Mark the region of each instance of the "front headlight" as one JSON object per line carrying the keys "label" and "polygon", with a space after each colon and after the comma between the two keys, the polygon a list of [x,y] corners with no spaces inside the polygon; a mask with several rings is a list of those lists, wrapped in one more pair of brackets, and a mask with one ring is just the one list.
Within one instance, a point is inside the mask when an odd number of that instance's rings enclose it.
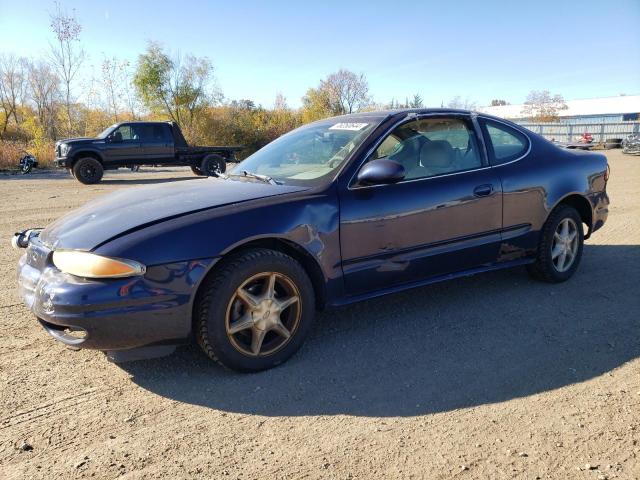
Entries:
{"label": "front headlight", "polygon": [[66,156],[69,150],[69,145],[64,143],[60,145],[60,152],[62,156]]}
{"label": "front headlight", "polygon": [[142,275],[146,272],[146,267],[140,263],[130,260],[110,258],[88,252],[68,250],[54,251],[52,259],[55,266],[64,273],[68,273],[79,277],[92,278],[118,278]]}

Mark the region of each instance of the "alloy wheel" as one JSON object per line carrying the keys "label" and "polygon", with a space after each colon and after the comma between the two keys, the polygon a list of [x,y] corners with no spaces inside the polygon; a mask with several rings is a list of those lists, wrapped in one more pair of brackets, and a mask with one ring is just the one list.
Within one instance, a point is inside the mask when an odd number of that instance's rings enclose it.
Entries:
{"label": "alloy wheel", "polygon": [[558,272],[565,272],[573,265],[578,249],[578,227],[575,221],[571,218],[563,218],[555,229],[551,250],[551,256],[554,267]]}
{"label": "alloy wheel", "polygon": [[226,311],[225,322],[226,333],[233,347],[244,355],[255,357],[270,355],[284,347],[292,338],[300,323],[302,309],[300,292],[292,280],[284,274],[276,272],[263,272],[249,278],[238,287],[231,298]]}

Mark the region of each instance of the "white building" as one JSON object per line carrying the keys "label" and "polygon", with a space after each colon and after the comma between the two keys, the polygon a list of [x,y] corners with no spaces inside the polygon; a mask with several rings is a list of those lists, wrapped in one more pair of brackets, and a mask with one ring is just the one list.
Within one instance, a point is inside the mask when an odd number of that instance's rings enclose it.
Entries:
{"label": "white building", "polygon": [[[567,109],[558,111],[560,122],[568,124],[607,123],[640,120],[640,95],[622,95],[620,96],[566,101]],[[526,116],[522,112],[524,104],[517,105],[488,106],[477,109],[482,112],[504,118],[522,121],[526,120]]]}

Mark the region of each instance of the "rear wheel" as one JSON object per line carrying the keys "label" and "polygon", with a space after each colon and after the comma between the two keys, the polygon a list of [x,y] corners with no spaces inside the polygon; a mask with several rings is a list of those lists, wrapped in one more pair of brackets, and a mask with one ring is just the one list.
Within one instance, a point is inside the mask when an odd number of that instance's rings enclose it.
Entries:
{"label": "rear wheel", "polygon": [[102,164],[94,158],[90,157],[85,157],[78,160],[73,166],[73,174],[77,180],[84,184],[94,184],[99,182],[102,178],[104,170]]}
{"label": "rear wheel", "polygon": [[305,271],[297,261],[281,252],[265,249],[252,249],[227,259],[202,287],[196,304],[195,317],[196,338],[203,351],[211,358],[224,366],[241,371],[259,371],[273,367],[285,361],[300,348],[312,324],[315,307],[313,287]]}
{"label": "rear wheel", "polygon": [[219,155],[214,154],[210,154],[205,157],[202,161],[200,168],[202,175],[209,176],[218,176],[219,173],[224,173],[226,170],[226,162],[224,158]]}
{"label": "rear wheel", "polygon": [[204,175],[200,169],[199,167],[194,166],[190,166],[191,169],[194,174],[198,176],[204,176]]}
{"label": "rear wheel", "polygon": [[534,278],[551,283],[558,283],[568,280],[577,270],[583,250],[584,236],[581,217],[573,207],[567,205],[563,205],[555,209],[546,222],[542,232],[535,263],[527,266],[529,272]]}

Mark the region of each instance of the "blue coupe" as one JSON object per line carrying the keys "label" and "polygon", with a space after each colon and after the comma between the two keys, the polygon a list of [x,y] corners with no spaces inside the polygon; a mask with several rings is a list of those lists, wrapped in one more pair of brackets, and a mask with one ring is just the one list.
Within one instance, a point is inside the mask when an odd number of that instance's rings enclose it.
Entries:
{"label": "blue coupe", "polygon": [[564,282],[574,274],[582,257],[583,241],[606,222],[609,201],[606,191],[609,169],[603,154],[564,150],[514,123],[479,113],[445,109],[419,109],[355,114],[318,121],[284,135],[244,160],[226,175],[130,189],[107,195],[61,218],[42,230],[27,230],[15,235],[13,245],[27,249],[19,264],[19,286],[23,300],[49,334],[67,345],[106,351],[113,360],[123,361],[169,353],[178,345],[195,339],[209,358],[238,371],[258,371],[282,363],[300,348],[312,325],[315,310],[342,305],[409,288],[476,273],[522,265],[536,278],[548,282]]}

